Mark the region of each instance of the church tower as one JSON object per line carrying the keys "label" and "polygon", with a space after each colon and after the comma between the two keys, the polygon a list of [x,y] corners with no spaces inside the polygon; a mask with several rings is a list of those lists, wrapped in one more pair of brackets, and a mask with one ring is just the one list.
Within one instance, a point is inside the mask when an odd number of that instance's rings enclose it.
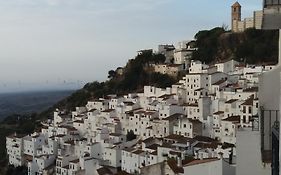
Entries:
{"label": "church tower", "polygon": [[237,2],[235,2],[231,7],[232,12],[231,15],[231,27],[232,31],[237,32],[238,30],[238,21],[241,21],[241,5]]}

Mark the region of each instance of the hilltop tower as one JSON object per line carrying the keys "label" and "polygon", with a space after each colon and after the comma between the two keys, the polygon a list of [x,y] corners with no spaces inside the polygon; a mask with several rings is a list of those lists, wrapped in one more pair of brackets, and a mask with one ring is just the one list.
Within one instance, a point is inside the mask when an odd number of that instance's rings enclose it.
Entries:
{"label": "hilltop tower", "polygon": [[232,17],[231,21],[232,25],[231,23],[231,28],[233,32],[237,32],[238,30],[238,22],[241,21],[241,5],[237,2],[235,2],[231,7],[231,19]]}

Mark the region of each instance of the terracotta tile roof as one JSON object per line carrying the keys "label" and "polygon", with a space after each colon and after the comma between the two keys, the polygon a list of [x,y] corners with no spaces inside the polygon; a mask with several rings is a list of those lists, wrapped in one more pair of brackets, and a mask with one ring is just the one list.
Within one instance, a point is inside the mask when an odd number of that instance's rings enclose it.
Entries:
{"label": "terracotta tile roof", "polygon": [[79,163],[79,159],[75,159],[75,160],[70,161],[70,163]]}
{"label": "terracotta tile roof", "polygon": [[77,123],[84,124],[84,121],[80,120],[76,120],[74,121],[73,122],[73,123]]}
{"label": "terracotta tile roof", "polygon": [[113,174],[110,170],[110,169],[106,167],[102,167],[102,168],[97,169],[98,175],[113,175]]}
{"label": "terracotta tile roof", "polygon": [[140,110],[144,109],[142,108],[136,108],[138,109],[134,109],[129,111],[124,112],[127,114],[132,114],[137,111]]}
{"label": "terracotta tile roof", "polygon": [[246,100],[245,101],[245,102],[240,105],[242,105],[253,106],[254,96],[252,96]]}
{"label": "terracotta tile roof", "polygon": [[198,89],[193,90],[195,91],[201,91],[205,89],[206,88],[200,88]]}
{"label": "terracotta tile roof", "polygon": [[241,122],[240,121],[240,116],[231,116],[225,119],[223,119],[223,121],[227,121],[237,123]]}
{"label": "terracotta tile roof", "polygon": [[212,84],[213,85],[219,85],[225,82],[227,80],[223,79],[221,80],[220,80]]}
{"label": "terracotta tile roof", "polygon": [[69,165],[65,165],[67,166],[61,167],[64,169],[69,169]]}
{"label": "terracotta tile roof", "polygon": [[33,156],[31,156],[26,154],[25,153],[23,157],[25,157],[23,158],[30,162],[33,160]]}
{"label": "terracotta tile roof", "polygon": [[174,134],[170,134],[172,135],[169,135],[163,138],[166,139],[172,139],[170,140],[180,139],[184,137],[185,136]]}
{"label": "terracotta tile roof", "polygon": [[74,140],[69,140],[71,141],[65,141],[64,143],[66,144],[75,145]]}
{"label": "terracotta tile roof", "polygon": [[161,145],[157,144],[153,144],[151,145],[145,148],[149,149],[156,150],[157,150],[157,148]]}
{"label": "terracotta tile roof", "polygon": [[218,111],[212,114],[216,115],[224,114],[224,111]]}
{"label": "terracotta tile roof", "polygon": [[176,160],[172,159],[168,160],[167,163],[168,165],[175,174],[184,173],[184,169],[182,167],[178,167],[177,164]]}
{"label": "terracotta tile roof", "polygon": [[163,120],[167,120],[171,121],[172,120],[176,120],[185,115],[183,114],[177,113],[172,115],[171,115],[163,119]]}
{"label": "terracotta tile roof", "polygon": [[87,112],[93,112],[97,110],[98,109],[92,109]]}
{"label": "terracotta tile roof", "polygon": [[207,75],[207,73],[189,73],[185,75],[187,76],[192,75],[190,76],[195,75]]}
{"label": "terracotta tile roof", "polygon": [[132,147],[130,147],[128,148],[123,149],[123,151],[130,152],[136,149]]}
{"label": "terracotta tile roof", "polygon": [[109,109],[101,111],[102,112],[106,112],[106,113],[114,111],[114,109]]}
{"label": "terracotta tile roof", "polygon": [[202,124],[202,122],[197,119],[194,119],[188,118],[189,122],[191,122],[193,124]]}
{"label": "terracotta tile roof", "polygon": [[124,171],[120,171],[115,174],[113,175],[134,175],[129,173],[128,173]]}
{"label": "terracotta tile roof", "polygon": [[220,160],[217,158],[208,158],[206,159],[199,159],[193,160],[188,163],[182,166],[190,166],[200,164],[211,162]]}
{"label": "terracotta tile roof", "polygon": [[194,137],[195,140],[203,142],[216,142],[216,140],[209,137],[203,136],[198,136]]}
{"label": "terracotta tile roof", "polygon": [[176,94],[164,94],[164,95],[157,97],[160,98],[168,98]]}
{"label": "terracotta tile roof", "polygon": [[146,151],[141,150],[138,150],[134,151],[131,153],[139,155],[140,154],[144,153]]}
{"label": "terracotta tile roof", "polygon": [[58,127],[63,128],[64,128],[68,130],[69,131],[77,131],[77,129],[72,126],[64,125],[62,125]]}
{"label": "terracotta tile roof", "polygon": [[151,153],[149,154],[156,155],[157,155],[157,151],[158,150],[154,151]]}
{"label": "terracotta tile roof", "polygon": [[168,152],[172,155],[175,155],[180,157],[181,156],[181,152],[174,151],[170,151]]}
{"label": "terracotta tile roof", "polygon": [[111,133],[108,135],[113,136],[119,137],[123,135],[121,134],[115,133]]}
{"label": "terracotta tile roof", "polygon": [[174,148],[174,147],[171,143],[163,142],[161,146],[159,147],[170,148]]}
{"label": "terracotta tile roof", "polygon": [[241,7],[240,3],[237,1],[231,6],[234,7]]}
{"label": "terracotta tile roof", "polygon": [[249,87],[251,88],[244,89],[243,92],[258,92],[258,87]]}
{"label": "terracotta tile roof", "polygon": [[45,168],[43,169],[46,170],[50,170],[54,168],[55,168],[55,164],[53,164],[55,163],[51,164]]}
{"label": "terracotta tile roof", "polygon": [[129,106],[133,106],[135,104],[132,102],[122,102],[126,105]]}
{"label": "terracotta tile roof", "polygon": [[205,148],[209,148],[216,149],[218,147],[218,143],[213,142],[209,143],[204,143],[200,142],[202,143],[198,143],[193,147],[201,148],[201,149]]}
{"label": "terracotta tile roof", "polygon": [[154,141],[155,140],[159,141],[163,139],[162,138],[150,137],[142,141],[145,143],[148,143]]}
{"label": "terracotta tile roof", "polygon": [[225,102],[226,103],[230,104],[235,102],[239,100],[237,99],[232,99]]}
{"label": "terracotta tile roof", "polygon": [[232,148],[236,146],[233,144],[224,142],[222,145],[222,149]]}

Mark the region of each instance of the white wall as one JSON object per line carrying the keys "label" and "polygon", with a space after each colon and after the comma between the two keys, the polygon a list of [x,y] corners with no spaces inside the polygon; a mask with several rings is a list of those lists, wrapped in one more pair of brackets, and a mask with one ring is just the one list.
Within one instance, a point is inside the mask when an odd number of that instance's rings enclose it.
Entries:
{"label": "white wall", "polygon": [[260,136],[260,132],[258,131],[253,131],[250,129],[246,128],[241,131],[241,130],[237,132],[237,145],[236,143],[237,158],[236,175],[270,175],[271,173],[271,169],[270,165],[263,164],[261,158]]}

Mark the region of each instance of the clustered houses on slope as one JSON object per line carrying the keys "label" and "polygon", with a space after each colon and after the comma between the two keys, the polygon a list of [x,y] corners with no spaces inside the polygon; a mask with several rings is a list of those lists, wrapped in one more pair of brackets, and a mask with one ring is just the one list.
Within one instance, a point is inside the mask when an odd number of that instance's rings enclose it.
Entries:
{"label": "clustered houses on slope", "polygon": [[176,46],[167,44],[165,45],[159,45],[158,48],[158,53],[165,55],[166,58],[165,63],[152,65],[152,68],[153,66],[155,72],[158,72],[163,74],[167,74],[173,77],[177,77],[180,72],[183,71],[188,70],[188,69],[192,55],[192,54],[197,48],[194,47],[195,43],[196,42],[192,40],[190,41],[183,41],[179,42]]}
{"label": "clustered houses on slope", "polygon": [[[188,74],[176,84],[171,87],[163,89],[145,85],[143,93],[133,93],[121,96],[109,95],[102,99],[94,99],[88,102],[86,106],[78,107],[71,113],[67,113],[62,110],[55,110],[53,119],[42,123],[44,125],[41,130],[30,135],[22,136],[15,134],[6,138],[6,146],[10,164],[16,166],[27,165],[29,175],[40,174],[55,174],[60,175],[89,174],[180,174],[191,175],[203,173],[220,175],[225,174],[235,174],[236,138],[236,130],[242,127],[252,127],[252,119],[258,112],[258,75],[263,72],[274,68],[274,66],[247,66],[232,60],[208,66],[198,61],[191,61]],[[126,136],[132,130],[137,137],[131,141]]]}

